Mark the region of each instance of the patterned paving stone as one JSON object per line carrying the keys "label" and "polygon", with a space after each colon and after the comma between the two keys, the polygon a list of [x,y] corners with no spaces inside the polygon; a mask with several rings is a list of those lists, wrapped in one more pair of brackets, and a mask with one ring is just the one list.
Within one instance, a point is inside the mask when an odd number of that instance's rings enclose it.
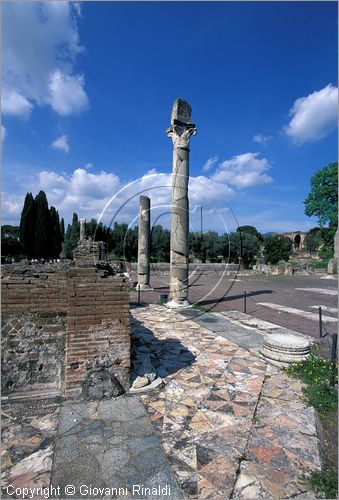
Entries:
{"label": "patterned paving stone", "polygon": [[233,342],[202,327],[193,328],[192,321],[187,320],[183,326],[182,318],[171,311],[161,308],[161,312],[167,319],[165,329],[162,321],[159,330],[153,318],[149,327],[148,316],[156,317],[157,313],[135,308],[132,312],[140,331],[141,326],[151,330],[159,342],[175,338],[194,355],[194,361],[166,378],[166,388],[157,395],[145,395],[141,398],[147,409],[153,424],[161,434],[161,441],[181,488],[188,498],[226,498],[230,496],[235,482],[239,462],[246,445],[256,404],[266,372],[267,365]]}
{"label": "patterned paving stone", "polygon": [[[159,357],[159,363],[169,375],[164,377],[166,387],[158,393],[141,395],[141,399],[146,408],[153,425],[160,435],[161,444],[179,484],[186,498],[287,498],[293,495],[308,495],[309,485],[299,477],[320,467],[315,410],[306,407],[301,390],[303,384],[274,369],[252,352],[240,346],[219,331],[214,333],[201,324],[197,325],[194,321],[162,306],[150,306],[146,308],[132,309],[133,323],[137,336],[150,330],[154,336],[144,335],[145,349]],[[171,366],[171,360],[183,352],[187,353],[182,367],[177,358]],[[162,343],[168,350],[162,359]]]}
{"label": "patterned paving stone", "polygon": [[7,493],[7,488],[10,484],[13,488],[27,488],[48,487],[50,483],[54,445],[58,421],[59,407],[42,400],[39,404],[17,403],[2,405],[2,434],[1,473],[3,498],[11,498]]}

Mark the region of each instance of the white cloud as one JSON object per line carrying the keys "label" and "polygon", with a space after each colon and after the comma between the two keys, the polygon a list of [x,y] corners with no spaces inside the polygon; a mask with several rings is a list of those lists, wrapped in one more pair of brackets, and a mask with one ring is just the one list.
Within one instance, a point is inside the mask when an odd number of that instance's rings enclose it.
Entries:
{"label": "white cloud", "polygon": [[13,194],[9,195],[3,192],[1,195],[1,201],[2,223],[7,224],[18,225],[20,218],[24,200],[24,195],[17,195]]}
{"label": "white cloud", "polygon": [[83,51],[79,41],[79,36],[76,22],[79,15],[79,7],[71,2],[5,2],[2,7],[3,25],[2,49],[3,55],[3,86],[6,91],[3,96],[3,106],[16,115],[28,115],[33,105],[50,105],[59,114],[64,115],[80,111],[88,105],[88,100],[84,90],[84,80],[82,75],[74,74],[74,65],[77,55]]}
{"label": "white cloud", "polygon": [[267,136],[260,134],[255,134],[253,137],[253,142],[259,143],[264,145],[274,137],[270,136]]}
{"label": "white cloud", "polygon": [[65,151],[63,152],[67,153],[70,151],[70,147],[68,143],[68,139],[66,135],[63,135],[59,137],[51,144],[51,148],[58,150]]}
{"label": "white cloud", "polygon": [[[14,223],[18,223],[25,194],[28,190],[35,194],[41,189],[45,191],[50,205],[57,207],[61,216],[70,222],[73,212],[77,212],[79,216],[89,219],[94,217],[98,219],[103,211],[103,222],[108,225],[116,214],[116,220],[130,224],[138,214],[140,193],[151,197],[153,210],[153,221],[160,214],[159,224],[168,224],[171,203],[172,177],[170,173],[160,173],[153,169],[148,171],[139,179],[124,182],[117,175],[103,170],[97,173],[90,173],[84,168],[77,168],[70,174],[47,171],[40,171],[35,179],[26,183],[21,186],[21,195],[6,194],[3,212],[3,221]],[[192,214],[190,218],[192,227],[199,229],[200,219],[198,207],[203,206],[205,215],[209,208],[224,204],[234,193],[233,189],[228,186],[213,182],[211,178],[204,176],[190,177],[189,186],[190,209]],[[17,216],[16,222],[12,220]]]}
{"label": "white cloud", "polygon": [[209,158],[206,162],[202,168],[202,171],[205,172],[209,171],[217,162],[218,160],[218,156],[214,156],[214,157]]}
{"label": "white cloud", "polygon": [[[143,194],[151,198],[153,223],[159,216],[158,223],[169,226],[172,195],[172,174],[158,171],[154,169],[149,170],[139,179],[124,180],[114,173],[103,170],[98,172],[88,171],[93,165],[87,163],[85,167],[75,169],[69,174],[61,172],[43,170],[38,172],[33,179],[26,180],[21,187],[22,196],[21,204],[27,189],[35,193],[41,189],[45,191],[50,205],[57,207],[61,216],[70,222],[73,212],[77,212],[80,217],[101,219],[104,224],[111,224],[112,220],[134,224],[138,217],[139,207],[139,196]],[[258,153],[247,153],[222,162],[218,167],[215,173],[211,175],[191,176],[189,180],[190,230],[200,230],[200,207],[203,207],[205,229],[210,228],[224,227],[224,219],[226,215],[231,217],[232,211],[225,208],[228,201],[237,194],[237,189],[270,182],[272,179],[264,173],[269,167],[267,160],[258,158]],[[67,144],[67,136],[58,137],[60,148],[60,140],[63,145]],[[9,211],[4,212],[5,221]]]}
{"label": "white cloud", "polygon": [[273,181],[272,177],[268,176],[265,172],[271,167],[265,158],[258,158],[259,153],[245,153],[233,157],[232,159],[223,161],[218,167],[216,171],[212,176],[211,179],[216,182],[226,183],[234,186],[238,188],[246,188],[269,183]]}
{"label": "white cloud", "polygon": [[3,142],[4,141],[7,134],[6,128],[2,125],[1,126],[1,142]]}
{"label": "white cloud", "polygon": [[73,113],[77,113],[87,108],[88,106],[88,99],[83,87],[84,87],[84,79],[83,75],[67,75],[58,70],[57,70],[51,74],[49,82],[49,90],[50,94],[48,100],[52,108],[61,115],[69,115]]}
{"label": "white cloud", "polygon": [[284,132],[296,143],[302,143],[320,140],[330,133],[337,125],[338,115],[338,88],[330,84],[320,90],[313,92],[307,96],[297,99],[289,112],[291,119],[288,125],[283,128]]}
{"label": "white cloud", "polygon": [[2,111],[4,115],[10,115],[19,117],[26,118],[30,115],[33,105],[25,97],[14,90],[9,90],[4,87],[2,94]]}

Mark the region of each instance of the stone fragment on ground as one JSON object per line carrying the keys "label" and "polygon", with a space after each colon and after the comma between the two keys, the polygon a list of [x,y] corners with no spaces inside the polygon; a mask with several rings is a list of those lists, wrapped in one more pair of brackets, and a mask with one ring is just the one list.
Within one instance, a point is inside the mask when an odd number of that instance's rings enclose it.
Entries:
{"label": "stone fragment on ground", "polygon": [[55,440],[60,408],[48,401],[40,401],[36,403],[9,403],[2,406],[2,443],[3,447],[1,456],[2,484],[3,498],[14,498],[7,493],[7,486],[11,485],[15,488],[32,488],[40,486],[45,487],[50,486],[50,481]]}

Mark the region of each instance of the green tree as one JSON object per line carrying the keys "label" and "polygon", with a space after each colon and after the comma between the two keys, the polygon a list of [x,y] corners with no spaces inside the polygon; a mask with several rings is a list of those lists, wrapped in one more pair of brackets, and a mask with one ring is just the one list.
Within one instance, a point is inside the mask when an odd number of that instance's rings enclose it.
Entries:
{"label": "green tree", "polygon": [[282,260],[287,261],[291,255],[292,249],[292,242],[290,238],[280,235],[274,235],[264,238],[264,255],[270,264],[275,264]]}
{"label": "green tree", "polygon": [[23,255],[23,250],[22,246],[20,242],[20,226],[4,225],[1,228],[1,252],[2,256],[11,257],[17,258]]}
{"label": "green tree", "polygon": [[36,221],[34,237],[34,253],[35,257],[40,258],[46,258],[50,257],[51,249],[51,233],[52,235],[51,227],[50,214],[46,195],[44,191],[40,191],[35,199],[36,207]]}
{"label": "green tree", "polygon": [[315,229],[309,231],[305,237],[305,246],[306,250],[312,254],[313,252],[313,254],[317,252],[321,244],[322,240],[322,232],[321,228],[313,228]]}
{"label": "green tree", "polygon": [[170,262],[170,231],[164,228],[160,225],[154,225],[151,231],[150,244],[151,262]]}
{"label": "green tree", "polygon": [[128,228],[127,224],[115,222],[113,228],[109,231],[107,235],[108,251],[113,254],[115,258],[124,258],[124,251],[125,239]]}
{"label": "green tree", "polygon": [[32,193],[27,193],[25,198],[20,220],[20,242],[22,246],[23,253],[26,257],[30,259],[34,257],[35,253],[34,243],[35,241],[36,215],[36,203],[33,197]]}
{"label": "green tree", "polygon": [[192,259],[196,259],[199,261],[203,262],[204,257],[203,250],[203,235],[199,232],[190,232],[189,235],[189,254]]}
{"label": "green tree", "polygon": [[253,234],[247,233],[242,233],[239,231],[230,234],[227,243],[226,241],[225,249],[229,255],[230,262],[238,263],[240,258],[245,267],[249,267],[255,263],[260,250],[260,242],[258,238]]}
{"label": "green tree", "polygon": [[323,226],[327,224],[332,228],[336,228],[338,224],[338,166],[337,162],[333,162],[324,167],[316,172],[310,180],[311,186],[311,190],[304,202],[305,208],[305,214],[308,216],[316,216],[320,225]]}
{"label": "green tree", "polygon": [[203,240],[202,251],[203,251],[207,261],[212,262],[217,262],[219,256],[221,252],[221,247],[218,233],[214,231],[209,231],[203,234]]}
{"label": "green tree", "polygon": [[58,211],[52,205],[50,208],[50,249],[49,256],[53,258],[58,258],[62,249],[61,240],[60,223]]}
{"label": "green tree", "polygon": [[85,236],[86,238],[90,238],[96,241],[100,241],[107,242],[108,240],[108,234],[110,230],[101,222],[98,223],[96,219],[92,218],[88,223],[86,220],[85,227]]}
{"label": "green tree", "polygon": [[77,245],[80,237],[80,223],[78,219],[78,215],[75,213],[73,213],[72,223],[68,225],[65,236],[65,241],[64,250],[66,258],[71,259],[73,258],[73,251]]}
{"label": "green tree", "polygon": [[323,260],[327,260],[327,261],[333,257],[334,253],[334,246],[335,228],[321,228],[320,234],[320,238],[319,255]]}
{"label": "green tree", "polygon": [[124,249],[124,255],[127,260],[128,261],[133,262],[137,261],[138,255],[138,228],[136,225],[136,227],[128,229],[126,235]]}
{"label": "green tree", "polygon": [[61,218],[60,225],[60,241],[63,243],[65,240],[65,227],[64,218]]}
{"label": "green tree", "polygon": [[235,230],[238,232],[243,235],[246,234],[254,236],[260,241],[263,241],[263,237],[261,233],[253,226],[247,225],[243,225],[245,226],[240,226]]}

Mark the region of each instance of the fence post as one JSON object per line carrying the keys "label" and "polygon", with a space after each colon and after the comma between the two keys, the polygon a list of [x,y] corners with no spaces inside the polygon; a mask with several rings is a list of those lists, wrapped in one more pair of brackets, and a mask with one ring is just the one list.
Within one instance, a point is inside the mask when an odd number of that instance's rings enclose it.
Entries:
{"label": "fence post", "polygon": [[330,383],[332,387],[333,386],[335,382],[336,363],[337,355],[337,334],[333,334],[332,337],[332,343],[331,356],[332,370]]}
{"label": "fence post", "polygon": [[248,292],[244,291],[244,313],[247,313],[247,293]]}
{"label": "fence post", "polygon": [[322,337],[322,309],[320,305],[319,307],[319,333],[321,339]]}

